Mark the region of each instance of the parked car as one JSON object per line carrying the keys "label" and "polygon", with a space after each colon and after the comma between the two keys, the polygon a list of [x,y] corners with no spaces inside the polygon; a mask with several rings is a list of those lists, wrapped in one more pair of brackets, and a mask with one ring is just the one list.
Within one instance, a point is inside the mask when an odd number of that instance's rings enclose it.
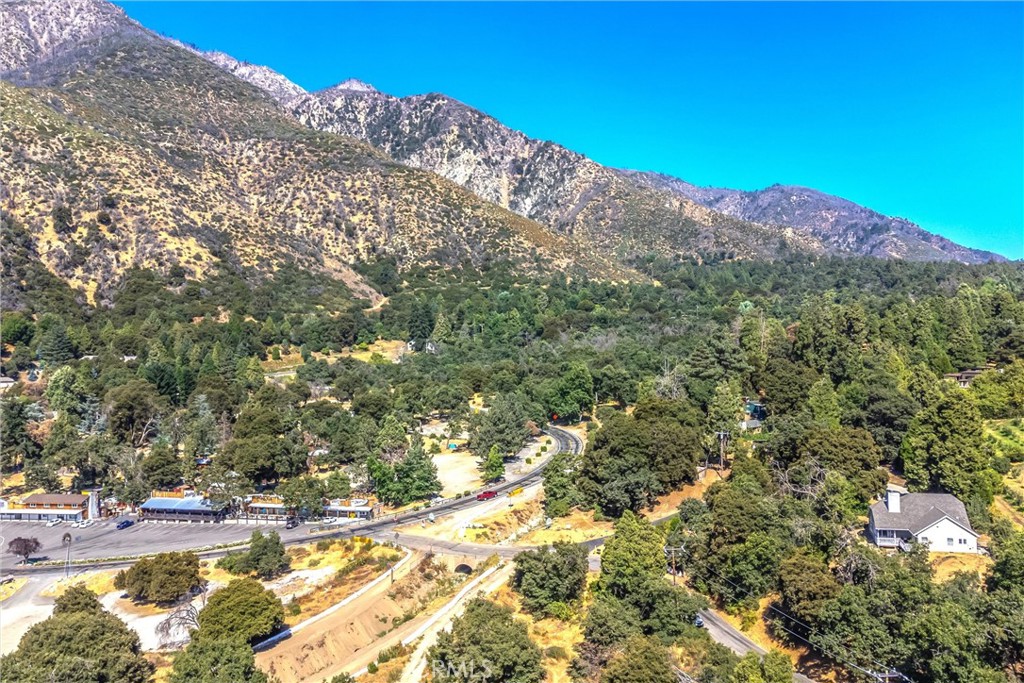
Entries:
{"label": "parked car", "polygon": [[89,528],[95,524],[94,520],[90,519],[85,519],[78,523],[78,528]]}
{"label": "parked car", "polygon": [[122,530],[131,527],[136,523],[132,520],[123,520],[118,522],[116,526],[116,530]]}
{"label": "parked car", "polygon": [[61,520],[59,519],[51,519],[46,523],[46,527],[53,527],[57,526],[61,524]]}
{"label": "parked car", "polygon": [[704,626],[704,621],[701,615],[699,615],[699,614],[695,616],[694,622],[694,626],[695,626],[699,628],[703,628]]}
{"label": "parked car", "polygon": [[286,523],[285,528],[288,529],[292,529],[298,527],[300,523],[298,519],[294,518],[290,518]]}
{"label": "parked car", "polygon": [[492,490],[488,490],[477,494],[476,499],[479,501],[483,501],[492,499],[496,497],[497,493]]}

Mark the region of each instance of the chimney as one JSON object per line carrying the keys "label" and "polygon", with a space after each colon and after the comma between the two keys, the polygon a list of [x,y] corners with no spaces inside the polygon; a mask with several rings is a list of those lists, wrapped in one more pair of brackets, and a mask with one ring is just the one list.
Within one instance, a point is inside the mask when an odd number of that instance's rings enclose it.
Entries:
{"label": "chimney", "polygon": [[891,513],[901,513],[900,501],[901,491],[891,488],[886,490],[886,504],[887,510]]}

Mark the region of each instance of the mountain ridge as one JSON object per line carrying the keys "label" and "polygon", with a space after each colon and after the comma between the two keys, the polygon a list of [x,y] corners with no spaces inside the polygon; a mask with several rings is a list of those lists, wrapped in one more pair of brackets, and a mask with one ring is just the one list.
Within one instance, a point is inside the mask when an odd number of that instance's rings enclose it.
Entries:
{"label": "mountain ridge", "polygon": [[[1006,261],[1005,257],[996,253],[964,246],[940,235],[927,231],[908,219],[886,215],[847,199],[808,187],[776,183],[765,188],[750,191],[711,187],[702,187],[662,173],[625,170],[624,172],[653,185],[668,188],[713,209],[747,220],[763,223],[776,223],[805,229],[827,244],[830,240],[842,249],[843,245],[838,239],[833,225],[841,218],[843,225],[839,236],[856,245],[865,255],[904,258],[911,260],[942,260],[943,254],[961,262]],[[915,240],[918,253],[909,255],[899,251],[908,245],[893,238],[902,236]]]}
{"label": "mountain ridge", "polygon": [[0,156],[0,210],[4,222],[23,225],[30,240],[26,251],[83,294],[83,301],[102,304],[128,268],[145,267],[167,273],[176,268],[197,280],[219,264],[269,277],[284,263],[352,283],[351,290],[366,293],[367,287],[351,266],[388,255],[401,265],[452,266],[509,262],[524,273],[573,273],[578,267],[610,279],[635,278],[635,274],[526,219],[488,203],[437,175],[400,165],[361,141],[306,128],[287,115],[268,94],[175,44],[130,26],[91,37],[87,42],[13,70],[0,85],[0,131],[5,153]]}
{"label": "mountain ridge", "polygon": [[374,297],[351,267],[356,262],[391,255],[401,264],[454,266],[509,261],[530,272],[581,272],[614,279],[638,277],[626,264],[649,255],[689,258],[774,258],[788,253],[841,254],[980,262],[1003,257],[962,247],[911,224],[808,188],[777,186],[753,192],[700,187],[669,176],[609,168],[556,143],[533,139],[480,111],[440,93],[396,98],[354,78],[312,94],[270,69],[158,36],[103,0],[56,0],[0,5],[0,62],[5,80],[0,85],[4,153],[1,157],[3,218],[27,226],[33,255],[96,303],[127,268],[141,266],[163,270],[178,266],[198,277],[215,262],[271,274],[284,261],[345,280],[356,293]]}
{"label": "mountain ridge", "polygon": [[[562,168],[546,169],[546,175],[575,175],[565,168],[580,165],[576,173],[591,177],[603,175],[604,183],[614,182],[601,168],[644,189],[666,191],[687,202],[764,228],[788,228],[830,253],[924,260],[954,260],[971,263],[1006,259],[999,254],[966,247],[928,231],[905,219],[887,216],[853,202],[813,189],[778,184],[751,192],[718,188],[703,188],[665,174],[608,168],[556,143],[537,140],[502,124],[498,119],[446,95],[435,93],[398,98],[377,91],[366,93],[328,88],[293,99],[288,105],[299,120],[315,128],[352,135],[383,149],[398,161],[439,173],[488,199],[556,229],[564,229],[567,218],[537,209],[538,198],[534,194],[508,196],[515,179],[507,170],[516,163],[553,164]],[[571,204],[600,195],[601,189],[592,184],[583,188],[547,187],[550,192],[569,194]],[[795,210],[794,202],[779,192],[784,186],[816,205],[813,211]],[[537,150],[545,150],[550,159],[538,159]],[[484,147],[490,160],[477,152]]]}

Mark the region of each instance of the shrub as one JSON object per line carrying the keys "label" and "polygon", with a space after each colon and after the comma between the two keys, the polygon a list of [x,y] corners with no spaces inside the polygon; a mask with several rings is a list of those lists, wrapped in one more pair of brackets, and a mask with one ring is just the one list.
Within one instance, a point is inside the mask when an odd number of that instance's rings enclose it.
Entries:
{"label": "shrub", "polygon": [[549,646],[544,651],[544,657],[551,659],[565,660],[569,658],[568,653],[564,647],[560,646]]}
{"label": "shrub", "polygon": [[545,609],[548,616],[563,621],[571,621],[574,614],[573,610],[565,603],[556,601],[548,604]]}

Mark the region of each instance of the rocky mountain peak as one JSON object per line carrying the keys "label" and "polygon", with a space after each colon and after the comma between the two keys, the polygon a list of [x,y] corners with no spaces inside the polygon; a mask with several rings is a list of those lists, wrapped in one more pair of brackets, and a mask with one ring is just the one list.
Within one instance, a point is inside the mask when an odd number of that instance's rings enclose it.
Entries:
{"label": "rocky mountain peak", "polygon": [[379,93],[378,90],[369,84],[354,78],[350,78],[324,90],[325,93],[339,92],[352,93]]}

